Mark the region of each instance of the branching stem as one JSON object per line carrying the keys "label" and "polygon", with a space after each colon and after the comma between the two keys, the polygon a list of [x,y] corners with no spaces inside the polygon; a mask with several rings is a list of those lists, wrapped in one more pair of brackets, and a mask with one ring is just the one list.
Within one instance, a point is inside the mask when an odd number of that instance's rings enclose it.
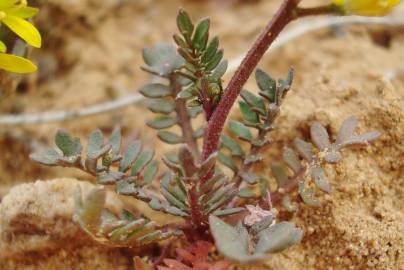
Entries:
{"label": "branching stem", "polygon": [[[177,114],[178,118],[178,123],[181,129],[184,143],[188,145],[195,157],[199,159],[200,155],[196,139],[194,136],[194,131],[191,123],[191,119],[188,113],[187,108],[186,101],[182,99],[175,99],[175,110]],[[177,74],[173,74],[170,79],[170,83],[174,89],[174,96],[176,96],[182,89],[180,84],[178,80]]]}
{"label": "branching stem", "polygon": [[204,140],[202,157],[203,161],[218,149],[220,136],[227,118],[232,107],[240,93],[244,85],[267,50],[286,25],[295,19],[301,17],[334,13],[335,11],[332,5],[322,6],[315,8],[298,8],[297,6],[300,1],[296,0],[284,0],[279,10],[262,32],[245,57],[226,88],[222,97],[211,117],[204,135]]}

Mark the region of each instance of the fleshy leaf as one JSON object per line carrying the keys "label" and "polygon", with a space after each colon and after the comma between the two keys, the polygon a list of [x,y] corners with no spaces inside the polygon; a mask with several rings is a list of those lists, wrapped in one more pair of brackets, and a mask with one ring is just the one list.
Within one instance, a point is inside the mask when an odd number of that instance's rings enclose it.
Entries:
{"label": "fleshy leaf", "polygon": [[251,141],[252,139],[252,135],[249,129],[243,124],[237,121],[232,120],[229,122],[229,126],[232,132],[236,135],[241,139],[248,141]]}
{"label": "fleshy leaf", "polygon": [[257,113],[251,110],[250,106],[245,102],[243,101],[239,101],[239,104],[240,110],[245,120],[248,122],[255,124],[259,123],[259,117]]}
{"label": "fleshy leaf", "polygon": [[177,123],[177,119],[172,117],[166,116],[162,116],[146,122],[146,124],[150,127],[156,129],[163,129],[168,128],[173,126]]}
{"label": "fleshy leaf", "polygon": [[128,145],[127,149],[120,163],[119,167],[119,171],[124,172],[126,172],[132,165],[136,158],[139,154],[141,150],[142,145],[140,141],[135,141]]}
{"label": "fleshy leaf", "polygon": [[316,122],[312,124],[310,128],[311,138],[315,145],[322,151],[331,147],[331,142],[330,144],[329,136],[327,131],[320,123]]}
{"label": "fleshy leaf", "polygon": [[143,58],[147,66],[142,68],[147,71],[163,77],[167,77],[173,72],[181,67],[184,63],[184,59],[180,56],[178,54],[173,46],[164,44],[160,44],[153,48],[148,48],[143,50]]}
{"label": "fleshy leaf", "polygon": [[229,149],[230,150],[232,155],[234,156],[238,156],[243,157],[245,154],[238,142],[228,136],[223,134],[220,139],[223,146]]}
{"label": "fleshy leaf", "polygon": [[153,84],[148,84],[142,87],[139,91],[143,96],[150,98],[161,98],[173,95],[171,89],[167,86],[162,84],[156,83],[151,83]]}
{"label": "fleshy leaf", "polygon": [[150,151],[146,151],[139,155],[139,156],[133,164],[132,168],[131,169],[131,175],[134,176],[138,175],[144,168],[146,165],[150,163],[154,156],[154,151],[152,150],[148,150]]}
{"label": "fleshy leaf", "polygon": [[41,164],[49,166],[57,166],[59,161],[60,155],[56,150],[52,149],[48,149],[48,150],[42,152],[34,153],[30,155],[30,159]]}
{"label": "fleshy leaf", "polygon": [[311,144],[308,143],[298,138],[297,138],[295,139],[294,140],[294,144],[297,150],[301,156],[309,162],[311,162],[313,159],[313,155],[312,148]]}
{"label": "fleshy leaf", "polygon": [[166,100],[162,99],[154,99],[150,100],[147,100],[147,106],[152,112],[157,113],[167,114],[173,112],[175,107],[174,103],[171,101]]}
{"label": "fleshy leaf", "polygon": [[261,253],[272,253],[279,252],[295,244],[300,242],[303,236],[303,231],[295,227],[294,223],[288,222],[282,222],[277,224],[276,224],[267,229],[261,231],[258,236],[259,238],[258,242],[256,246],[256,252]]}
{"label": "fleshy leaf", "polygon": [[73,156],[77,156],[81,154],[82,147],[80,141],[81,140],[77,137],[73,137],[67,132],[63,130],[58,130],[56,135],[55,138],[55,142],[58,147],[63,153],[64,156],[69,157]]}
{"label": "fleshy leaf", "polygon": [[183,142],[183,138],[180,136],[172,132],[168,131],[159,131],[157,134],[158,138],[164,142],[168,143],[169,144],[178,144]]}
{"label": "fleshy leaf", "polygon": [[331,189],[328,181],[324,171],[321,167],[316,166],[312,168],[311,169],[311,176],[314,182],[318,188],[327,193],[331,193]]}
{"label": "fleshy leaf", "polygon": [[340,144],[349,139],[353,136],[356,128],[358,124],[356,117],[352,116],[346,119],[345,119],[341,125],[340,129],[337,136],[336,143],[336,144]]}
{"label": "fleshy leaf", "polygon": [[283,153],[283,159],[286,163],[293,171],[294,173],[298,173],[301,169],[302,167],[299,159],[296,153],[291,149],[287,147],[285,147]]}
{"label": "fleshy leaf", "polygon": [[[210,229],[215,240],[216,246],[221,253],[228,258],[238,261],[249,261],[250,259],[250,256],[248,252],[248,247],[245,243],[240,234],[236,229],[226,223],[217,217],[212,214],[209,218]],[[251,258],[252,259],[256,258],[255,256]]]}
{"label": "fleshy leaf", "polygon": [[257,84],[260,89],[264,94],[264,96],[268,98],[271,103],[275,102],[276,88],[276,81],[261,69],[257,69],[255,75],[256,80]]}
{"label": "fleshy leaf", "polygon": [[264,101],[261,97],[257,96],[250,92],[246,90],[242,90],[241,92],[241,96],[248,105],[256,111],[262,115],[266,115],[266,109]]}

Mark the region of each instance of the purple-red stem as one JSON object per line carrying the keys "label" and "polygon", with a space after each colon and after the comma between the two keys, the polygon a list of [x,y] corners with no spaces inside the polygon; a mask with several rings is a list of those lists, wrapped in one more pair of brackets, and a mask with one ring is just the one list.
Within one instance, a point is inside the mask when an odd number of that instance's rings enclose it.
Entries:
{"label": "purple-red stem", "polygon": [[205,160],[218,149],[220,135],[224,127],[225,122],[233,105],[240,93],[242,88],[269,47],[275,39],[288,23],[296,17],[295,10],[299,1],[295,0],[285,0],[279,10],[260,35],[247,54],[226,88],[220,101],[210,119],[204,135],[204,142],[203,146],[202,159]]}

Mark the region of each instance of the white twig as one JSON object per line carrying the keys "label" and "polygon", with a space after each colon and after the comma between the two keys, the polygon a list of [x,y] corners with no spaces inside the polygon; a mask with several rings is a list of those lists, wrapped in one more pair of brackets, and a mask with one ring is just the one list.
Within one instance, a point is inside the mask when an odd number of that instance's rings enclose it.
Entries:
{"label": "white twig", "polygon": [[[67,120],[104,113],[125,107],[141,101],[144,97],[139,94],[135,93],[120,98],[113,101],[97,104],[86,108],[70,111],[54,111],[16,115],[4,115],[0,116],[0,125],[12,125],[35,124]],[[303,19],[300,23],[296,24],[281,34],[277,40],[272,44],[271,49],[279,48],[292,40],[309,32],[323,28],[332,26],[352,24],[375,24],[393,26],[397,26],[404,25],[404,16],[390,17],[378,17],[374,18],[368,17],[351,16],[349,17],[322,17],[315,19]],[[234,72],[240,64],[244,56],[245,55],[240,55],[229,63],[228,72]]]}

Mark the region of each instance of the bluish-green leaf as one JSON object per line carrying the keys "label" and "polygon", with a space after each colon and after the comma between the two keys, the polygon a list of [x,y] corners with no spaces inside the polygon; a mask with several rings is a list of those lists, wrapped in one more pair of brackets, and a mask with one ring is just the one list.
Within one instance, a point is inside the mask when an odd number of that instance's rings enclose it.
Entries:
{"label": "bluish-green leaf", "polygon": [[133,164],[132,168],[131,169],[131,175],[134,176],[138,175],[143,169],[146,165],[150,163],[154,156],[155,152],[152,150],[148,150],[139,155],[139,156]]}
{"label": "bluish-green leaf", "polygon": [[177,122],[177,118],[175,118],[167,116],[162,116],[146,122],[146,124],[150,127],[156,129],[163,129],[168,128],[174,126]]}
{"label": "bluish-green leaf", "polygon": [[168,143],[169,144],[178,144],[183,142],[183,141],[182,137],[172,132],[168,131],[159,131],[157,134],[158,138],[164,142]]}
{"label": "bluish-green leaf", "polygon": [[270,101],[271,103],[275,102],[276,90],[276,81],[270,76],[262,70],[261,69],[257,69],[255,75],[256,81],[259,88],[263,93]]}
{"label": "bluish-green leaf", "polygon": [[245,153],[238,142],[230,137],[224,134],[223,134],[220,139],[221,142],[223,146],[230,150],[232,155],[234,156],[238,156],[242,157],[246,154]]}
{"label": "bluish-green leaf", "polygon": [[248,122],[255,124],[259,123],[259,117],[257,113],[251,110],[250,106],[245,102],[243,101],[239,101],[239,104],[240,110],[245,120]]}
{"label": "bluish-green leaf", "polygon": [[256,111],[260,114],[265,116],[266,114],[266,109],[264,101],[261,97],[257,96],[254,94],[246,90],[242,90],[241,92],[241,96],[244,100],[252,109]]}
{"label": "bluish-green leaf", "polygon": [[175,102],[162,99],[155,99],[151,100],[147,100],[147,106],[152,112],[157,113],[167,114],[173,112],[175,107],[174,103]]}
{"label": "bluish-green leaf", "polygon": [[55,166],[58,165],[59,158],[61,157],[59,153],[56,150],[52,149],[48,149],[48,150],[41,152],[34,153],[30,155],[30,159],[43,165],[51,166]]}
{"label": "bluish-green leaf", "polygon": [[73,156],[77,156],[81,154],[82,147],[80,141],[81,140],[77,137],[73,137],[67,132],[63,130],[58,130],[56,135],[55,138],[55,142],[58,147],[63,153],[64,156],[68,157]]}
{"label": "bluish-green leaf", "polygon": [[161,98],[173,95],[172,94],[171,88],[167,86],[162,84],[156,83],[151,83],[153,84],[148,84],[139,89],[139,92],[146,97],[151,98]]}
{"label": "bluish-green leaf", "polygon": [[136,158],[139,154],[141,150],[142,145],[140,141],[135,141],[128,145],[127,149],[120,163],[119,167],[119,171],[124,172],[126,172],[132,165]]}
{"label": "bluish-green leaf", "polygon": [[253,137],[249,129],[243,124],[237,121],[233,120],[232,119],[229,123],[229,127],[233,133],[239,137],[239,138],[244,140],[247,141],[251,141]]}

